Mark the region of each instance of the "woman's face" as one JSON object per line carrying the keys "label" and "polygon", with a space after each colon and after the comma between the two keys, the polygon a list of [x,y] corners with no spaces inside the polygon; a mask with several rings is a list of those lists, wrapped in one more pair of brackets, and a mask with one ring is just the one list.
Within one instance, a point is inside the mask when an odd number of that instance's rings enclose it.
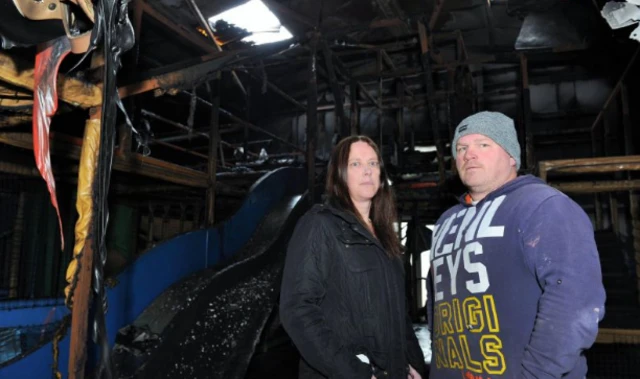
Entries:
{"label": "woman's face", "polygon": [[355,203],[366,201],[371,201],[378,191],[380,187],[380,163],[377,155],[373,148],[367,143],[362,141],[358,141],[351,144],[348,161],[347,172],[347,184],[351,200]]}

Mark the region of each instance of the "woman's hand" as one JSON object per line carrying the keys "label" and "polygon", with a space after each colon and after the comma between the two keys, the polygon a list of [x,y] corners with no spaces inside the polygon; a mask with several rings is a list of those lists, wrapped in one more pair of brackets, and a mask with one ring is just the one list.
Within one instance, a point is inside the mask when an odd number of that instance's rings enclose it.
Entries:
{"label": "woman's hand", "polygon": [[409,373],[407,377],[407,379],[422,379],[421,375],[410,365],[409,366]]}

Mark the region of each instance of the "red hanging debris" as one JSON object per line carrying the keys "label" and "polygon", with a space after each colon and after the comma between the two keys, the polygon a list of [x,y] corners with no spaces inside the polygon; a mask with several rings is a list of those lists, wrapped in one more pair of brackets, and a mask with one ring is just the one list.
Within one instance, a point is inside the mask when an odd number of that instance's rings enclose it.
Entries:
{"label": "red hanging debris", "polygon": [[57,75],[61,61],[72,50],[68,37],[64,36],[39,45],[35,63],[34,80],[33,130],[34,152],[37,166],[43,178],[46,182],[51,198],[51,202],[55,209],[58,217],[62,249],[64,249],[64,238],[59,208],[57,200],[55,181],[51,166],[49,139],[49,133],[51,118],[55,113],[58,107],[57,86]]}

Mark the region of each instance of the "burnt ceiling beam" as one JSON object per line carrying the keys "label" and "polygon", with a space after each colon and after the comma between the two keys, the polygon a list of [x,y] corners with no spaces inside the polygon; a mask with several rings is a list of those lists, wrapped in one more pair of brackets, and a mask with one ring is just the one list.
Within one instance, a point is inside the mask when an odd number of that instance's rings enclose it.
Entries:
{"label": "burnt ceiling beam", "polygon": [[[259,140],[247,141],[247,145],[265,144],[269,144],[274,140],[270,139],[266,139],[262,140]],[[237,143],[235,144],[229,144],[230,149],[231,148],[235,148],[244,147],[244,143]]]}
{"label": "burnt ceiling beam", "polygon": [[173,121],[164,117],[144,109],[142,109],[141,112],[142,115],[152,118],[170,125],[198,136],[201,136],[209,139],[209,135],[210,134],[196,131],[189,127],[178,122]]}
{"label": "burnt ceiling beam", "polygon": [[433,130],[437,155],[439,171],[439,179],[442,184],[445,180],[444,145],[440,135],[438,117],[436,105],[432,98],[435,92],[431,65],[429,51],[429,38],[425,27],[423,23],[419,22],[418,25],[420,41],[420,56],[422,65],[424,72],[424,78],[426,90],[427,91],[428,113],[432,130]]}
{"label": "burnt ceiling beam", "polygon": [[[99,106],[102,102],[102,92],[100,88],[74,78],[67,78],[59,73],[57,83],[58,95],[59,99],[65,102],[78,107],[87,108]],[[34,72],[33,63],[26,62],[16,57],[12,57],[5,51],[0,50],[0,80],[8,83],[12,85],[32,91],[34,87]]]}
{"label": "burnt ceiling beam", "polygon": [[13,109],[17,110],[22,109],[28,109],[30,113],[33,105],[33,95],[27,91],[23,91],[10,88],[4,87],[0,84],[0,109]]}
{"label": "burnt ceiling beam", "polygon": [[[5,127],[12,127],[24,124],[31,124],[33,117],[30,115],[20,115],[6,116],[2,115],[4,116],[0,116],[0,128]],[[1,106],[0,110],[2,110]]]}
{"label": "burnt ceiling beam", "polygon": [[[223,153],[220,147],[221,138],[220,135],[220,123],[219,116],[221,92],[221,75],[220,72],[212,83],[207,83],[207,88],[210,98],[211,104],[209,140],[208,161],[207,169],[209,186],[207,190],[206,207],[207,226],[213,226],[215,221],[216,186],[217,182],[218,150],[223,157]],[[194,100],[196,94],[194,93]]]}
{"label": "burnt ceiling beam", "polygon": [[[117,155],[114,157],[113,170],[161,180],[172,183],[201,188],[207,188],[207,174],[203,172],[181,166],[154,158],[144,156],[140,154],[131,154],[128,159]],[[58,132],[50,142],[52,155],[69,159],[79,160],[80,158],[82,139],[61,135]],[[0,133],[0,143],[4,143],[16,147],[32,150],[33,146],[32,135],[29,133]]]}
{"label": "burnt ceiling beam", "polygon": [[151,141],[158,145],[163,146],[172,150],[183,152],[183,153],[205,159],[206,159],[210,158],[206,155],[190,149],[186,148],[169,143],[155,140],[156,141]]}
{"label": "burnt ceiling beam", "polygon": [[408,28],[407,23],[405,20],[398,17],[392,17],[390,18],[378,19],[366,24],[359,24],[341,28],[323,29],[322,32],[326,39],[334,39],[348,34],[383,28]]}
{"label": "burnt ceiling beam", "polygon": [[[437,103],[447,103],[449,96],[455,95],[455,92],[445,91],[436,91],[430,97],[426,94],[415,94],[411,96],[405,96],[401,98],[397,97],[388,97],[382,100],[382,109],[387,110],[394,110],[403,106],[407,108],[419,108],[425,105],[427,100],[430,99]],[[520,93],[520,90],[516,88],[510,88],[508,89],[500,90],[467,96],[471,98],[481,97],[486,98],[491,97],[513,95]],[[332,104],[317,106],[317,111],[326,111],[333,110],[336,106]],[[358,102],[356,106],[364,108],[373,106],[368,103],[370,102]],[[343,106],[348,107],[353,106],[353,102],[348,102]]]}
{"label": "burnt ceiling beam", "polygon": [[196,47],[197,47],[207,52],[216,52],[217,50],[203,39],[201,35],[181,25],[175,23],[153,8],[147,1],[144,1],[142,6],[143,12],[155,20],[180,36],[185,41]]}
{"label": "burnt ceiling beam", "polygon": [[[381,50],[382,57],[386,64],[388,65],[390,69],[394,71],[397,69],[393,61],[385,50]],[[406,82],[405,82],[403,78],[399,78],[402,82],[404,88],[408,95],[413,96],[413,94]]]}
{"label": "burnt ceiling beam", "polygon": [[490,1],[486,1],[484,4],[484,12],[487,29],[489,45],[492,50],[495,48],[495,40],[494,33],[495,35],[494,25],[494,21],[493,12],[491,6]]}
{"label": "burnt ceiling beam", "polygon": [[433,13],[432,13],[428,23],[429,29],[430,30],[434,30],[436,24],[444,6],[445,0],[435,0],[435,3]]}
{"label": "burnt ceiling beam", "polygon": [[333,55],[326,41],[322,40],[321,43],[321,48],[323,52],[324,59],[329,77],[329,81],[333,91],[335,106],[336,104],[335,112],[339,122],[340,128],[339,127],[341,137],[349,136],[350,126],[345,116],[341,86],[337,82],[336,76],[333,63]]}
{"label": "burnt ceiling beam", "polygon": [[635,155],[631,156],[616,156],[589,158],[563,159],[544,161],[538,163],[540,178],[545,181],[549,181],[548,179],[549,173],[564,174],[613,173],[625,171],[640,171],[640,155]]}
{"label": "burnt ceiling beam", "polygon": [[248,122],[236,116],[230,112],[220,107],[220,112],[235,122],[252,130],[256,132],[261,133],[267,135],[285,145],[296,150],[304,153],[305,150],[294,144],[266,130],[262,128]]}
{"label": "burnt ceiling beam", "polygon": [[[198,138],[203,137],[200,133],[209,131],[209,127],[205,128],[194,129],[194,133],[190,135],[179,132],[180,133],[165,134],[156,138],[155,137],[155,141],[166,142],[175,142]],[[228,133],[240,131],[240,126],[237,124],[225,124],[220,127],[220,134],[228,134]]]}
{"label": "burnt ceiling beam", "polygon": [[[233,58],[234,54],[221,54],[220,59],[215,59],[186,68],[147,79],[137,83],[123,86],[118,89],[120,97],[123,98],[159,89],[169,89],[179,87],[193,82],[205,80],[209,77],[213,77],[223,64]],[[83,108],[90,108],[99,106],[102,102],[102,92],[100,87],[74,78],[68,78],[59,73],[57,82],[58,94],[59,99],[71,105]],[[9,56],[4,51],[0,51],[0,80],[21,88],[27,89],[32,91],[34,87],[34,70],[30,64],[16,57]]]}
{"label": "burnt ceiling beam", "polygon": [[593,134],[603,118],[604,114],[609,107],[612,102],[616,97],[620,91],[624,83],[640,52],[640,46],[636,50],[636,51],[632,57],[629,61],[623,73],[605,102],[600,112],[594,121],[591,127],[591,131]]}
{"label": "burnt ceiling beam", "polygon": [[549,183],[549,185],[565,193],[580,193],[584,194],[591,193],[596,193],[640,190],[640,180],[610,180],[608,181],[587,181],[583,182]]}
{"label": "burnt ceiling beam", "polygon": [[[140,46],[142,35],[142,20],[144,12],[143,6],[144,0],[132,0],[132,21],[134,31],[135,42],[130,55],[123,57],[123,68],[122,72],[124,77],[134,77],[138,70],[140,54]],[[126,123],[121,123],[118,127],[117,154],[125,155],[129,155],[132,151],[133,129]],[[134,123],[138,122],[140,100],[131,98],[124,102],[128,113],[130,113]],[[91,69],[95,69],[97,57],[102,57],[101,61],[102,70],[104,70],[105,59],[105,55],[92,54],[92,60]]]}
{"label": "burnt ceiling beam", "polygon": [[[217,48],[203,41],[200,35],[183,27],[182,25],[178,25],[174,23],[155,10],[145,2],[143,8],[146,13],[157,21],[166,26],[181,36],[186,40],[193,43],[205,52],[212,53],[219,53],[223,51],[213,37],[214,44]],[[305,106],[301,104],[281,90],[272,83],[267,80],[267,85],[276,93],[281,96],[286,100],[293,103],[297,107],[303,110],[307,110]],[[234,81],[237,76],[234,71]],[[207,56],[201,58],[206,61]],[[243,86],[243,93],[247,93]],[[237,54],[237,50],[232,53]]]}
{"label": "burnt ceiling beam", "polygon": [[[407,68],[403,68],[392,71],[384,71],[379,74],[373,71],[369,73],[354,76],[355,79],[364,83],[376,81],[380,78],[387,79],[398,79],[421,75],[423,72],[423,67],[409,67]],[[495,56],[486,56],[477,58],[465,60],[449,62],[441,64],[431,64],[432,70],[446,70],[453,69],[460,66],[467,66],[473,64],[481,64],[495,62]]]}
{"label": "burnt ceiling beam", "polygon": [[[273,139],[278,141],[300,152],[305,153],[305,150],[290,142],[258,126],[252,124],[236,116],[230,112],[220,107],[220,112],[231,119],[236,124],[234,128],[238,126],[245,127],[250,129],[259,133],[265,134],[269,136]],[[206,105],[211,108],[214,105],[208,101],[196,96],[196,100]],[[186,91],[181,91],[191,97],[192,94]],[[227,129],[219,131],[222,133]]]}
{"label": "burnt ceiling beam", "polygon": [[[236,116],[229,111],[222,108],[220,108],[219,112],[232,120],[237,124],[259,133],[265,134],[289,147],[301,152],[305,152],[303,149],[276,135],[260,127],[250,123]],[[187,126],[152,113],[146,110],[142,110],[143,115],[146,115],[152,117],[186,131],[191,131],[191,129]],[[212,103],[198,97],[196,99],[210,107],[213,107]],[[194,134],[208,138],[210,136],[206,133],[195,131]]]}
{"label": "burnt ceiling beam", "polygon": [[[158,184],[132,187],[128,185],[118,185],[116,184],[113,189],[116,194],[121,195],[135,195],[152,194],[177,192],[184,193],[184,191],[189,189],[183,186],[173,185],[156,185]],[[228,196],[230,197],[243,198],[247,195],[247,191],[238,188],[219,181],[216,184],[215,191],[217,195]]]}
{"label": "burnt ceiling beam", "polygon": [[[395,18],[400,19],[404,19],[405,15],[402,9],[397,0],[374,0],[384,17],[393,19]],[[404,23],[401,23],[396,26],[391,27],[391,33],[395,36],[412,33],[410,27]]]}
{"label": "burnt ceiling beam", "polygon": [[381,109],[382,107],[381,103],[376,100],[369,92],[360,81],[353,77],[346,66],[344,64],[337,56],[334,56],[335,61],[340,73],[348,82],[355,81],[357,86],[361,92],[372,104]]}
{"label": "burnt ceiling beam", "polygon": [[531,97],[529,83],[529,77],[528,60],[526,55],[522,53],[520,68],[521,73],[520,77],[521,83],[521,90],[522,92],[520,97],[522,109],[522,125],[524,129],[525,150],[524,152],[526,169],[533,170],[535,169],[534,164],[534,150],[532,122]]}
{"label": "burnt ceiling beam", "polygon": [[197,64],[192,66],[149,78],[140,82],[123,86],[118,89],[121,98],[132,96],[158,89],[169,89],[190,86],[197,82],[202,82],[213,78],[226,62],[235,58],[230,54],[225,54],[218,58]]}
{"label": "burnt ceiling beam", "polygon": [[[191,133],[191,134],[184,136],[171,137],[162,139],[156,139],[152,140],[152,143],[168,147],[169,148],[180,151],[203,158],[208,159],[209,157],[201,153],[196,152],[195,149],[188,149],[167,143],[168,140],[174,142],[195,137],[203,137],[211,141],[210,135],[211,130],[207,133],[189,128],[188,126],[168,119],[146,110],[142,110],[142,115],[145,116],[150,117],[180,129]],[[230,147],[234,146],[226,141],[221,140],[218,135],[218,142],[223,145]],[[216,133],[220,134],[221,131],[218,124]],[[219,109],[215,113],[219,114]],[[248,126],[242,125],[246,128]],[[212,113],[214,108],[212,107]]]}
{"label": "burnt ceiling beam", "polygon": [[260,77],[256,75],[249,72],[247,73],[256,80],[262,82],[266,82],[268,88],[295,106],[302,111],[306,111],[307,107],[286,93],[278,87],[272,83],[267,80],[266,81],[266,77]]}
{"label": "burnt ceiling beam", "polygon": [[358,104],[358,89],[356,81],[352,80],[350,83],[350,94],[349,94],[351,102],[350,106],[351,114],[350,116],[351,120],[351,135],[360,135],[360,108]]}
{"label": "burnt ceiling beam", "polygon": [[[215,38],[215,36],[208,21],[204,17],[201,12],[194,0],[185,0],[188,4],[192,12],[196,17],[200,24],[204,29],[218,51],[222,53],[222,48]],[[243,94],[246,96],[247,92],[239,78],[236,72],[232,70],[231,72],[233,77],[234,81]]]}
{"label": "burnt ceiling beam", "polygon": [[309,45],[310,54],[308,68],[308,97],[307,102],[308,108],[307,112],[306,135],[307,149],[306,154],[308,189],[309,198],[312,205],[315,201],[315,182],[316,172],[315,159],[317,147],[318,121],[317,112],[317,100],[318,96],[317,79],[317,45],[320,39],[318,33],[313,33]]}

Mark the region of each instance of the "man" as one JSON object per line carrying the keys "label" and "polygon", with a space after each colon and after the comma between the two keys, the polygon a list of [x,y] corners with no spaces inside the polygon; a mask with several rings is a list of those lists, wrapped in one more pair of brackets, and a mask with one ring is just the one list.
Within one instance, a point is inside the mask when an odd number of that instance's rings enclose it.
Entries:
{"label": "man", "polygon": [[432,336],[433,355],[430,379],[558,378],[583,379],[588,371],[583,352],[595,342],[599,322],[604,315],[605,292],[602,283],[601,270],[590,219],[573,200],[530,175],[516,176],[520,165],[520,148],[512,119],[500,113],[480,112],[465,119],[457,126],[452,144],[452,151],[460,178],[468,190],[457,205],[445,212],[436,223],[431,252],[431,265],[427,308]]}

